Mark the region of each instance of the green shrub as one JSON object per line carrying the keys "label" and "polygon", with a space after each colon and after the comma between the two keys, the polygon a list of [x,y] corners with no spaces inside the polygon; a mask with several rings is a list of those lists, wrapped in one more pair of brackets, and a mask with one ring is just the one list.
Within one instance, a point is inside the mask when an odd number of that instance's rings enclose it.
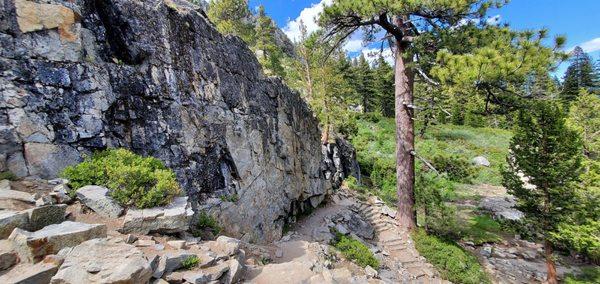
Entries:
{"label": "green shrub", "polygon": [[581,224],[575,224],[561,223],[558,227],[558,231],[550,233],[551,238],[557,243],[561,244],[588,257],[596,263],[600,263],[600,221],[588,220],[588,222]]}
{"label": "green shrub", "polygon": [[379,261],[375,258],[373,254],[364,244],[357,240],[346,236],[336,232],[336,236],[334,240],[333,246],[337,249],[347,258],[354,261],[359,265],[363,267],[370,266],[376,269],[379,267]]}
{"label": "green shrub", "polygon": [[358,181],[354,176],[350,176],[344,180],[345,185],[350,189],[357,192],[362,193],[366,193],[368,190],[369,189],[365,186],[361,184],[360,185]]}
{"label": "green shrub", "polygon": [[470,183],[475,175],[476,173],[476,168],[471,165],[470,161],[465,158],[461,156],[455,155],[448,155],[440,154],[433,157],[432,162],[433,166],[439,171],[442,172],[447,173],[449,179],[453,181],[459,182]]}
{"label": "green shrub", "polygon": [[472,241],[474,244],[479,245],[485,243],[489,243],[498,242],[502,240],[499,234],[504,230],[501,224],[488,215],[477,215],[470,219],[469,223],[469,227],[464,233],[463,239],[468,241]]}
{"label": "green shrub", "polygon": [[487,283],[491,283],[489,278],[475,256],[464,250],[453,242],[448,240],[444,240],[434,236],[428,235],[422,230],[417,230],[412,236],[416,248],[422,256],[424,256],[440,273],[443,278],[456,283],[474,284]]}
{"label": "green shrub", "polygon": [[4,171],[6,172],[0,172],[0,180],[8,180],[13,181],[17,179],[17,176],[13,174],[13,173],[9,171]]}
{"label": "green shrub", "polygon": [[135,206],[139,208],[150,208],[169,204],[175,196],[181,194],[181,190],[177,182],[173,171],[165,167],[161,161],[152,157],[143,157],[124,149],[111,149],[98,152],[77,165],[68,167],[63,171],[62,176],[70,181],[71,190],[70,195],[74,195],[77,189],[87,185],[95,185],[107,187],[110,191],[110,196],[123,206]]}
{"label": "green shrub", "polygon": [[195,267],[199,264],[200,260],[196,255],[192,255],[183,260],[181,264],[183,269],[188,270],[189,270]]}
{"label": "green shrub", "polygon": [[381,113],[375,112],[369,112],[361,115],[361,119],[374,123],[377,123],[383,119],[383,115]]}
{"label": "green shrub", "polygon": [[420,170],[417,165],[415,188],[415,204],[418,211],[423,214],[418,214],[418,218],[419,224],[424,225],[428,230],[440,235],[451,237],[455,237],[457,232],[456,215],[456,208],[445,203],[446,197],[449,193],[454,191],[454,184],[443,175],[438,175],[431,171],[427,172]]}
{"label": "green shrub", "polygon": [[598,267],[593,267],[589,268],[584,268],[582,269],[582,273],[577,275],[569,274],[566,277],[564,283],[567,284],[579,284],[596,283],[600,283],[600,268]]}
{"label": "green shrub", "polygon": [[393,205],[397,203],[396,185],[396,169],[395,160],[391,159],[383,158],[379,158],[374,161],[372,172],[370,176],[374,186],[378,188],[379,192],[377,195],[384,201],[389,204]]}
{"label": "green shrub", "polygon": [[237,202],[239,200],[239,196],[236,194],[232,194],[234,195],[224,195],[220,196],[220,200],[224,202]]}
{"label": "green shrub", "polygon": [[210,230],[213,234],[218,235],[222,230],[222,229],[219,225],[216,219],[207,213],[205,212],[199,212],[198,215],[198,221],[195,232],[191,232],[196,236],[199,236],[201,230]]}

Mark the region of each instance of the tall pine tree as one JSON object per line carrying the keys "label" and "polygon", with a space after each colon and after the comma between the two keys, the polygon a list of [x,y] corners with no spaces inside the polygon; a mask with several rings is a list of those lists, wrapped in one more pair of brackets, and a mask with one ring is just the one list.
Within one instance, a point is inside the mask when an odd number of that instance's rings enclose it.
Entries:
{"label": "tall pine tree", "polygon": [[356,94],[360,103],[363,108],[363,112],[367,113],[372,111],[376,101],[374,89],[374,77],[372,72],[371,67],[363,53],[358,58],[353,69],[355,81],[353,83]]}
{"label": "tall pine tree", "polygon": [[229,34],[238,36],[244,40],[249,45],[254,45],[254,25],[248,21],[252,15],[252,14],[248,7],[248,3],[247,0],[215,0],[210,2],[207,10],[207,14],[209,18],[215,25],[218,31],[224,34]]}
{"label": "tall pine tree", "polygon": [[[325,8],[319,19],[335,41],[341,42],[360,29],[366,32],[365,39],[374,39],[379,31],[385,31],[392,47],[395,59],[395,80],[396,160],[398,207],[397,218],[402,226],[410,230],[416,227],[416,219],[414,186],[415,182],[414,83],[416,74],[431,82],[430,75],[435,74],[442,83],[454,85],[449,91],[459,91],[475,87],[483,91],[489,92],[488,96],[499,100],[499,92],[509,92],[512,81],[522,80],[522,73],[529,74],[536,68],[541,69],[546,68],[552,62],[552,52],[541,45],[541,39],[532,40],[533,36],[529,33],[521,35],[498,28],[476,27],[468,23],[483,19],[489,7],[499,7],[507,1],[501,0],[421,0],[399,1],[345,0],[333,0],[331,5]],[[439,43],[453,43],[451,50]],[[437,61],[422,64],[421,58]],[[446,48],[447,52],[437,52]],[[450,40],[458,37],[462,40]],[[431,54],[437,55],[434,59]],[[414,44],[419,42],[427,44]]]}
{"label": "tall pine tree", "polygon": [[592,61],[588,54],[585,53],[582,48],[576,47],[572,53],[571,62],[565,74],[563,88],[560,97],[565,104],[568,104],[576,99],[580,93],[580,89],[584,89],[587,91],[594,91],[598,86],[599,78]]}
{"label": "tall pine tree", "polygon": [[565,122],[566,117],[560,107],[548,101],[539,101],[520,111],[518,117],[518,125],[510,146],[511,156],[507,158],[509,167],[503,171],[504,185],[512,195],[518,199],[516,208],[525,213],[525,221],[544,239],[546,260],[548,272],[548,283],[558,283],[556,277],[556,270],[553,258],[553,248],[551,233],[557,231],[559,223],[569,216],[570,211],[576,202],[573,202],[576,192],[575,182],[579,176],[581,164],[581,142],[577,132],[568,128]]}
{"label": "tall pine tree", "polygon": [[374,78],[374,86],[375,96],[378,100],[377,103],[378,109],[384,117],[394,117],[394,71],[390,64],[386,62],[385,58],[381,54],[377,60],[375,64],[373,72]]}
{"label": "tall pine tree", "polygon": [[265,14],[264,6],[260,5],[259,8],[257,18],[257,23],[255,29],[256,39],[256,43],[254,47],[257,53],[258,58],[267,73],[271,75],[276,75],[282,77],[284,76],[284,69],[282,65],[282,59],[284,54],[280,47],[276,44],[275,33],[277,28],[271,18]]}

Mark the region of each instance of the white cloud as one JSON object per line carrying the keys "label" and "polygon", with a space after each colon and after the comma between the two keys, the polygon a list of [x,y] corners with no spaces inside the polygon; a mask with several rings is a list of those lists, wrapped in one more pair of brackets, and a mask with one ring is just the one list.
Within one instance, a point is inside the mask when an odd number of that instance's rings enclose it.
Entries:
{"label": "white cloud", "polygon": [[319,28],[317,21],[318,15],[323,11],[324,7],[332,4],[332,0],[322,0],[317,4],[313,4],[312,6],[301,11],[300,15],[295,19],[288,22],[286,26],[283,30],[289,38],[293,41],[297,41],[301,38],[300,23],[303,22],[306,27],[308,34],[318,30]]}
{"label": "white cloud", "polygon": [[593,52],[598,51],[600,50],[600,37],[599,37],[583,43],[579,45],[585,52],[589,53]]}
{"label": "white cloud", "polygon": [[362,50],[364,46],[363,45],[363,40],[361,39],[350,39],[344,44],[343,49],[347,52],[353,53],[354,52],[358,52]]}
{"label": "white cloud", "polygon": [[491,25],[498,25],[501,21],[502,19],[500,15],[496,15],[492,17],[488,17],[486,20],[486,24]]}
{"label": "white cloud", "polygon": [[473,24],[478,25],[483,22],[484,23],[488,25],[495,25],[493,26],[500,24],[500,23],[502,19],[501,15],[494,15],[496,16],[491,16],[484,19],[482,18],[466,18],[459,20],[457,24],[453,27],[459,27],[464,26],[468,24]]}
{"label": "white cloud", "polygon": [[380,54],[383,55],[384,59],[391,65],[394,66],[395,62],[395,60],[393,54],[392,49],[386,47],[382,50],[381,48],[366,48],[362,50],[362,52],[368,61],[372,64],[379,58]]}

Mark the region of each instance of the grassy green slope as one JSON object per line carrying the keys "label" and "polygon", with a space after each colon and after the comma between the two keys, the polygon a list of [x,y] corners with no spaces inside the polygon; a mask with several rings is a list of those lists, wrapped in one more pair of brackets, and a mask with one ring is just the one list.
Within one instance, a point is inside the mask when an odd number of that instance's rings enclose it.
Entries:
{"label": "grassy green slope", "polygon": [[[416,148],[419,155],[429,160],[437,154],[456,154],[470,160],[477,156],[484,156],[489,160],[492,166],[488,168],[482,168],[472,182],[475,184],[501,185],[500,167],[505,163],[505,158],[508,152],[508,148],[511,137],[511,132],[506,130],[490,128],[474,128],[466,126],[446,125],[437,125],[429,128],[424,138],[416,137]],[[359,120],[358,134],[351,140],[357,149],[359,159],[364,166],[376,159],[390,159],[393,163],[395,148],[395,131],[394,120],[389,118],[383,118],[376,122],[365,120]]]}

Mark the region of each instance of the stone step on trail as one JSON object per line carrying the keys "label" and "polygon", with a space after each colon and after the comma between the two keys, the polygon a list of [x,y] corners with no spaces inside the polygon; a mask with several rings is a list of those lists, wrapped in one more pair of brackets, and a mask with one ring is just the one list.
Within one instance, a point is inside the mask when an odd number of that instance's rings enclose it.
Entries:
{"label": "stone step on trail", "polygon": [[424,276],[428,276],[423,270],[421,267],[408,267],[410,268],[406,268],[406,269],[413,277],[418,278]]}
{"label": "stone step on trail", "polygon": [[388,246],[384,247],[387,248],[385,249],[391,252],[399,252],[408,250],[409,249],[405,246],[401,245],[396,245],[394,246]]}
{"label": "stone step on trail", "polygon": [[405,244],[406,242],[406,240],[401,238],[397,238],[397,239],[384,240],[381,242],[385,245],[400,244]]}

